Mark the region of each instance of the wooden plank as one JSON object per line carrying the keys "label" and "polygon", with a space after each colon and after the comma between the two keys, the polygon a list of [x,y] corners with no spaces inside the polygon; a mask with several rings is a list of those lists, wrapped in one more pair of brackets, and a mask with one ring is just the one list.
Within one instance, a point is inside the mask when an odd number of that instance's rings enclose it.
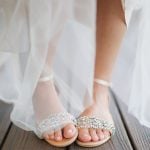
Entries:
{"label": "wooden plank", "polygon": [[[133,150],[133,149],[130,143],[130,140],[129,140],[123,124],[117,108],[114,102],[114,99],[111,94],[111,110],[114,120],[116,127],[116,132],[115,134],[110,141],[98,147],[94,148],[94,150]],[[74,144],[72,145],[71,145],[69,149],[72,150],[81,150],[83,149],[75,144]],[[91,148],[87,148],[87,150],[91,150]]]}
{"label": "wooden plank", "polygon": [[0,147],[1,147],[4,141],[5,137],[6,134],[11,124],[10,117],[10,113],[12,109],[12,105],[10,105],[6,104],[1,101],[0,102]]}
{"label": "wooden plank", "polygon": [[4,144],[2,148],[2,150],[63,150],[66,148],[56,148],[52,146],[51,146],[46,142],[43,140],[38,139],[34,134],[33,132],[28,132],[23,130],[19,128],[14,125],[12,125],[11,129]]}
{"label": "wooden plank", "polygon": [[120,110],[123,120],[124,124],[125,122],[127,133],[128,131],[128,136],[129,136],[133,146],[135,150],[150,150],[150,129],[146,127],[141,125],[138,121],[137,119],[127,112],[127,108],[126,105],[125,105],[117,98],[116,97]]}

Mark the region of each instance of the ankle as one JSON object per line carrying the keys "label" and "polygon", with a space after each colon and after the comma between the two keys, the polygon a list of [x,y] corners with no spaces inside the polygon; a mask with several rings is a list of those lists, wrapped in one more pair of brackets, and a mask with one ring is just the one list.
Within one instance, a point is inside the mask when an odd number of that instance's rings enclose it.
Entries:
{"label": "ankle", "polygon": [[108,104],[108,100],[109,102],[108,98],[109,100],[109,88],[105,86],[101,85],[99,85],[96,83],[94,84],[93,95],[93,103],[99,106],[100,105],[106,105],[107,107]]}
{"label": "ankle", "polygon": [[95,82],[94,83],[94,87],[93,88],[95,92],[104,92],[105,93],[109,91],[109,87],[107,86],[102,85]]}

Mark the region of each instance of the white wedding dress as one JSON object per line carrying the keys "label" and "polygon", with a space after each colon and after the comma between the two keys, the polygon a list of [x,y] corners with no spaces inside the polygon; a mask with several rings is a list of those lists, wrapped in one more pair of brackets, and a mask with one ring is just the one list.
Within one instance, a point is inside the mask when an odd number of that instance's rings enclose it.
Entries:
{"label": "white wedding dress", "polygon": [[[36,132],[35,116],[33,108],[33,94],[40,77],[47,77],[52,71],[54,75],[55,84],[59,92],[59,96],[63,104],[69,110],[67,111],[76,116],[83,110],[83,108],[91,102],[93,79],[95,56],[95,37],[96,15],[96,0],[87,0],[85,1],[79,0],[0,0],[0,99],[8,103],[13,103],[14,107],[10,117],[13,123],[26,130]],[[150,58],[149,60],[150,50],[149,42],[150,36],[150,8],[149,10],[150,0],[125,0],[124,7],[128,30],[123,42],[114,70],[112,79],[113,85],[113,89],[118,96],[126,103],[130,112],[145,126],[150,127],[150,116],[148,112],[150,103],[150,94],[149,90],[150,86]]]}

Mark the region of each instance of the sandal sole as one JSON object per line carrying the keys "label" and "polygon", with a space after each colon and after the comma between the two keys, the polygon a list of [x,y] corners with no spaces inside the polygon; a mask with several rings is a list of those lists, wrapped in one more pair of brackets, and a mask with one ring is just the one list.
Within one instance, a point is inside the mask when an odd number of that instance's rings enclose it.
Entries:
{"label": "sandal sole", "polygon": [[107,138],[101,141],[95,142],[82,142],[78,140],[76,140],[76,142],[79,146],[84,147],[91,148],[92,147],[96,147],[101,145],[105,143],[110,140],[110,137]]}
{"label": "sandal sole", "polygon": [[77,139],[78,133],[75,133],[77,134],[73,137],[69,139],[64,138],[63,140],[58,142],[59,141],[50,140],[46,140],[45,138],[45,141],[49,143],[51,145],[57,147],[62,147],[62,148],[70,145]]}

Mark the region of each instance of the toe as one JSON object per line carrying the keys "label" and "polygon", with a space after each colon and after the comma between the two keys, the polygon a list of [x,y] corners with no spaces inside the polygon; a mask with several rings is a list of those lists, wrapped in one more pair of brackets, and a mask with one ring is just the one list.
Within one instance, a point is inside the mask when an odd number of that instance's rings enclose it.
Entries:
{"label": "toe", "polygon": [[106,138],[110,136],[110,132],[108,130],[104,129],[103,128],[103,133],[105,137]]}
{"label": "toe", "polygon": [[61,141],[62,139],[62,132],[60,128],[59,130],[58,130],[54,133],[55,137],[56,142],[57,141]]}
{"label": "toe", "polygon": [[44,139],[49,140],[49,136],[48,133],[44,133],[43,135]]}
{"label": "toe", "polygon": [[63,130],[63,136],[66,138],[71,138],[75,135],[76,131],[76,129],[74,125],[73,124],[69,124],[65,126]]}
{"label": "toe", "polygon": [[102,129],[97,129],[97,134],[99,138],[99,140],[103,140],[105,137],[104,133],[103,133]]}
{"label": "toe", "polygon": [[96,141],[95,142],[99,140],[99,138],[96,132],[96,129],[90,128],[92,129],[89,129],[92,140],[92,141]]}
{"label": "toe", "polygon": [[91,141],[91,137],[89,133],[89,130],[84,128],[80,128],[79,130],[78,139],[83,142],[87,142]]}
{"label": "toe", "polygon": [[50,140],[54,140],[54,132],[50,134],[49,133],[49,138]]}

